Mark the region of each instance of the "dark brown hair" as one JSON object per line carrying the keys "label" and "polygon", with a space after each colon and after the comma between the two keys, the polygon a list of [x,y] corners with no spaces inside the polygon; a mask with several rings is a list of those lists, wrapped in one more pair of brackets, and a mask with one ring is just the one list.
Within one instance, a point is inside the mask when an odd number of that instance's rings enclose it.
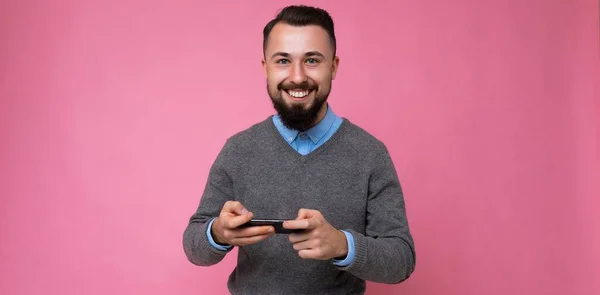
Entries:
{"label": "dark brown hair", "polygon": [[334,24],[332,19],[328,12],[320,8],[302,5],[293,5],[283,8],[277,15],[277,16],[266,25],[263,30],[263,53],[265,52],[270,32],[276,24],[281,22],[293,26],[298,26],[317,25],[324,29],[329,35],[331,44],[333,47],[333,54],[335,57],[336,51],[336,40],[334,30]]}

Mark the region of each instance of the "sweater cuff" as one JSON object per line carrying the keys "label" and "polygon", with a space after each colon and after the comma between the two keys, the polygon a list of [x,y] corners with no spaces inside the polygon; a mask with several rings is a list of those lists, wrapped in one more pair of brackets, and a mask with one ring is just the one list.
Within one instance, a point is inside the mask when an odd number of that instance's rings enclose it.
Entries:
{"label": "sweater cuff", "polygon": [[354,259],[355,253],[355,246],[354,239],[351,233],[348,232],[344,230],[341,231],[346,235],[347,242],[348,252],[344,260],[333,259],[333,263],[337,266],[343,267],[346,266],[350,265]]}
{"label": "sweater cuff", "polygon": [[353,237],[354,245],[354,256],[350,264],[345,266],[336,265],[340,270],[352,272],[356,271],[359,272],[366,266],[368,250],[367,247],[367,241],[365,236],[353,230],[345,230]]}
{"label": "sweater cuff", "polygon": [[[205,227],[201,230],[199,234],[202,237],[199,237],[198,245],[207,252],[208,255],[213,259],[220,260],[234,247],[230,246],[225,250],[221,250],[216,247],[212,245],[206,233],[207,231],[210,232],[209,221],[203,225]],[[225,247],[225,245],[221,245],[221,247]],[[216,242],[215,245],[219,245]]]}

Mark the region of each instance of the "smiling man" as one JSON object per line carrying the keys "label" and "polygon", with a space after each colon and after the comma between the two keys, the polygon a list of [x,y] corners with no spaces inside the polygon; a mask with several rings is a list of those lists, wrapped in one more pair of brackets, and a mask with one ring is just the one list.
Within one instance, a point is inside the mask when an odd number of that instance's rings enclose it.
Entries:
{"label": "smiling man", "polygon": [[[364,294],[367,281],[395,284],[405,280],[414,272],[415,262],[414,243],[408,225],[403,194],[395,169],[387,149],[383,143],[347,119],[336,115],[327,101],[339,65],[333,21],[327,12],[318,8],[303,6],[287,6],[263,30],[263,66],[267,81],[267,91],[277,113],[228,139],[211,168],[205,189],[196,212],[191,216],[183,237],[184,250],[189,260],[196,265],[209,266],[218,263],[235,247],[239,247],[236,267],[229,277],[228,289],[233,294]],[[288,234],[276,234],[274,226],[246,226],[254,218],[285,219],[283,227],[294,232]]]}

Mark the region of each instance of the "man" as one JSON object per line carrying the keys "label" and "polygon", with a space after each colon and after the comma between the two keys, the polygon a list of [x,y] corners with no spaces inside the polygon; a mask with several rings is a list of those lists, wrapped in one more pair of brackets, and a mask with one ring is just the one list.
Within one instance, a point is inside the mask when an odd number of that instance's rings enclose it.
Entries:
{"label": "man", "polygon": [[[277,114],[229,138],[211,168],[203,196],[184,233],[183,244],[188,259],[196,265],[209,266],[220,262],[235,246],[239,247],[237,265],[227,281],[231,294],[364,294],[367,280],[391,284],[405,281],[415,268],[414,244],[407,221],[403,196],[393,163],[384,144],[345,118],[337,116],[326,102],[339,65],[333,21],[327,12],[322,9],[304,6],[290,6],[285,8],[263,30],[263,65],[267,80],[267,89]],[[284,223],[284,228],[298,230],[290,234],[275,234],[272,226],[241,226],[254,218],[293,219]]]}

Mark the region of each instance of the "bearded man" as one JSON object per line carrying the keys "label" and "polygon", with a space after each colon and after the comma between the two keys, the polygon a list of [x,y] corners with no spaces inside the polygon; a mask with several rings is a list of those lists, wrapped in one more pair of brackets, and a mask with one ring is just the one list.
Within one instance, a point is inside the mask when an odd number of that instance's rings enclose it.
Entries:
{"label": "bearded man", "polygon": [[[347,119],[336,115],[327,101],[339,65],[333,21],[326,10],[305,6],[287,6],[263,30],[263,66],[267,82],[267,91],[277,113],[229,138],[211,167],[205,189],[195,213],[191,217],[183,236],[184,251],[190,262],[200,266],[210,266],[219,262],[235,247],[239,247],[236,267],[229,276],[228,289],[233,294],[364,294],[367,281],[395,284],[405,281],[414,271],[415,263],[414,241],[409,230],[403,194],[393,162],[385,145],[380,141]],[[279,226],[266,224],[250,226],[250,220],[259,218],[286,220]]]}

